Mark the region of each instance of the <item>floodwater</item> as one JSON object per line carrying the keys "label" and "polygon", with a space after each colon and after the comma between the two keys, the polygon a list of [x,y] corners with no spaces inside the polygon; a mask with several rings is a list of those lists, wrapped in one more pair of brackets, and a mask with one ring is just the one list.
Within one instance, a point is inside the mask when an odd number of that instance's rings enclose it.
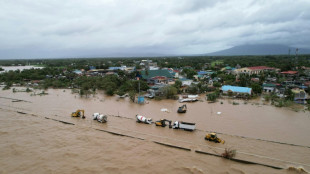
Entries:
{"label": "floodwater", "polygon": [[[176,109],[183,104],[173,100],[164,100],[160,101],[148,100],[146,104],[140,105],[130,102],[128,98],[107,97],[100,92],[94,96],[82,98],[68,90],[59,90],[49,89],[46,96],[30,96],[31,93],[13,93],[12,90],[0,91],[0,173],[295,173],[285,169],[290,166],[301,167],[310,171],[310,113],[302,111],[296,112],[289,109],[251,103],[244,104],[242,100],[236,101],[240,105],[234,105],[228,100],[223,100],[223,105],[219,102],[210,104],[204,100],[193,103],[186,103],[188,110],[186,114],[177,114]],[[174,121],[178,120],[196,123],[197,130],[191,132],[160,127],[135,122],[136,113],[151,118],[155,121],[164,118]],[[262,164],[284,168],[279,170],[265,166],[250,164],[244,164],[209,155],[196,153],[196,150],[221,155],[225,148],[235,149],[237,153],[236,158]],[[204,137],[208,131],[219,132],[218,136],[225,140],[225,144],[216,144],[212,142],[205,141]],[[108,122],[103,124],[91,119],[91,114],[98,112],[108,115]],[[77,109],[85,109],[86,119],[73,118],[69,115]],[[155,141],[190,149],[190,151],[169,147],[154,143]],[[169,112],[161,112],[161,108],[167,108]],[[63,124],[64,121],[73,124]],[[121,134],[127,136],[117,136]]]}
{"label": "floodwater", "polygon": [[0,67],[4,69],[4,71],[0,71],[0,73],[6,72],[11,70],[14,71],[18,70],[22,71],[26,69],[33,69],[31,68],[36,69],[41,69],[45,67],[41,67],[33,66],[27,65],[29,66],[0,66]]}

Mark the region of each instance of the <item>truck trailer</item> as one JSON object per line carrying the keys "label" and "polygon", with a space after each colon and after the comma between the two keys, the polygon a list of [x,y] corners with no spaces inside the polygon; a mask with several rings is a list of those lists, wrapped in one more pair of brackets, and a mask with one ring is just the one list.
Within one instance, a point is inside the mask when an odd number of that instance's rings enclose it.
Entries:
{"label": "truck trailer", "polygon": [[173,125],[173,128],[176,129],[183,129],[188,131],[192,131],[195,130],[195,123],[192,123],[180,121],[175,121]]}

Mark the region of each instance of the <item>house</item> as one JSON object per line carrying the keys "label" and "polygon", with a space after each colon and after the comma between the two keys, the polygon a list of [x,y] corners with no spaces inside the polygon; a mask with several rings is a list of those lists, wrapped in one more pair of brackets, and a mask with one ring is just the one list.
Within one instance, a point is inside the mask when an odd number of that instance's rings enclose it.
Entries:
{"label": "house", "polygon": [[180,78],[182,79],[178,79],[182,82],[182,86],[190,86],[193,82],[193,80],[185,78]]}
{"label": "house", "polygon": [[302,89],[295,88],[293,89],[292,90],[293,94],[294,92],[294,102],[301,104],[305,104],[307,99],[308,99],[308,96],[306,92]]}
{"label": "house", "polygon": [[[142,78],[146,80],[147,80],[148,83],[155,84],[154,81],[155,80],[157,79],[155,78],[154,77],[160,77],[160,79],[164,77],[165,77],[168,82],[169,79],[173,79],[173,77],[171,73],[170,74],[168,70],[145,70],[141,71]],[[158,81],[159,78],[157,78]]]}
{"label": "house", "polygon": [[282,72],[281,73],[281,74],[289,76],[294,76],[298,75],[298,71],[284,71]]}
{"label": "house", "polygon": [[164,76],[154,76],[156,77],[152,77],[150,80],[150,81],[152,84],[156,84],[160,83],[167,84],[168,82],[168,78]]}
{"label": "house", "polygon": [[266,71],[278,71],[278,69],[270,67],[264,66],[255,66],[253,67],[248,67],[237,69],[236,68],[233,72],[236,74],[243,74],[241,73],[250,75],[255,74],[259,74]]}
{"label": "house", "polygon": [[234,93],[241,94],[247,94],[251,95],[252,93],[252,89],[247,87],[232,86],[228,85],[223,85],[221,89],[224,94],[228,94],[229,91],[230,93],[230,91]]}
{"label": "house", "polygon": [[265,83],[261,86],[263,86],[263,91],[268,93],[272,92],[276,92],[276,85],[271,83]]}
{"label": "house", "polygon": [[82,75],[83,74],[83,70],[75,70],[72,72],[78,75]]}
{"label": "house", "polygon": [[231,74],[230,73],[236,69],[237,68],[233,68],[229,66],[227,66],[223,68],[220,70],[224,72]]}
{"label": "house", "polygon": [[168,85],[166,84],[156,84],[156,85],[149,87],[151,88],[147,90],[148,94],[147,93],[146,97],[151,98],[155,97],[156,96],[162,96],[164,94],[163,89]]}
{"label": "house", "polygon": [[255,82],[259,82],[260,81],[259,78],[251,78],[251,81]]}

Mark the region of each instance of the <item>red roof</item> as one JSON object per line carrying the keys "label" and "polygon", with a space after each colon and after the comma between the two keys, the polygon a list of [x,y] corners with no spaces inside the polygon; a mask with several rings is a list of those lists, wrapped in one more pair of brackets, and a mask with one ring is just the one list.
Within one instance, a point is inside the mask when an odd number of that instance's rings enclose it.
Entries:
{"label": "red roof", "polygon": [[297,74],[299,72],[297,71],[283,71],[285,72],[281,72],[281,74]]}
{"label": "red roof", "polygon": [[255,66],[253,67],[248,67],[248,69],[255,70],[271,70],[275,68],[264,66]]}
{"label": "red roof", "polygon": [[168,79],[164,76],[156,76],[154,77],[150,79],[153,79],[164,80]]}
{"label": "red roof", "polygon": [[259,82],[259,78],[251,78],[251,81],[258,82]]}
{"label": "red roof", "polygon": [[303,84],[306,86],[310,86],[310,81],[308,81]]}

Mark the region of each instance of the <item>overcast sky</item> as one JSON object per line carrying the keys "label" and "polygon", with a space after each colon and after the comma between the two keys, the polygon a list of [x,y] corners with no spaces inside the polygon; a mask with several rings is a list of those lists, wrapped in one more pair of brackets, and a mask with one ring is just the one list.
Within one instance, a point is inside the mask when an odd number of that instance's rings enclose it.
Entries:
{"label": "overcast sky", "polygon": [[306,48],[310,48],[310,0],[0,0],[0,58],[40,58],[83,57],[149,55],[171,55],[208,53],[229,48],[237,45],[250,44],[273,43]]}

